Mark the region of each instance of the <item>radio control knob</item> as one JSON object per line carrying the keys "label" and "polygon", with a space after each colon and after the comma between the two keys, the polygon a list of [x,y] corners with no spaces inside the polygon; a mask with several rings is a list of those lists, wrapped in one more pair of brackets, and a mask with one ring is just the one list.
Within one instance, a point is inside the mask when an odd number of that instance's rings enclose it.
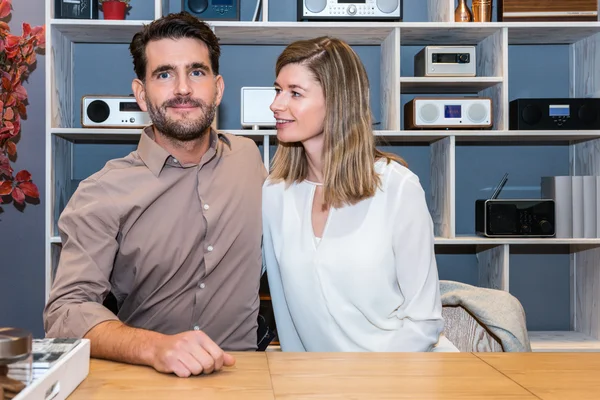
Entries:
{"label": "radio control knob", "polygon": [[353,15],[355,15],[357,11],[356,5],[352,4],[350,5],[349,5],[347,10],[348,14]]}
{"label": "radio control knob", "polygon": [[552,225],[548,220],[544,219],[542,219],[541,221],[540,219],[539,226],[540,228],[542,233],[547,234],[551,234],[552,232]]}

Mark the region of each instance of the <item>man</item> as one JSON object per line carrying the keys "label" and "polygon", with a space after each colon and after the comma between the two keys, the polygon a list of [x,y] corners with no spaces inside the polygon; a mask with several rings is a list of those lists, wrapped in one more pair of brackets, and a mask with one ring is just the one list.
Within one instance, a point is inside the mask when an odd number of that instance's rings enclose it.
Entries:
{"label": "man", "polygon": [[[257,337],[258,291],[261,272],[261,191],[266,172],[256,145],[248,139],[215,132],[210,126],[223,94],[224,84],[219,72],[220,45],[210,27],[187,13],[168,15],[153,22],[133,37],[130,48],[137,77],[131,85],[140,108],[149,113],[153,124],[142,133],[137,150],[123,158],[109,161],[103,169],[81,183],[60,218],[59,226],[63,247],[54,285],[44,312],[45,329],[48,337],[84,337],[90,339],[92,356],[130,363],[148,365],[161,372],[176,374],[183,377],[216,371],[235,362],[234,358],[223,351],[255,350]],[[102,304],[109,292],[115,296],[118,306],[117,316]]]}

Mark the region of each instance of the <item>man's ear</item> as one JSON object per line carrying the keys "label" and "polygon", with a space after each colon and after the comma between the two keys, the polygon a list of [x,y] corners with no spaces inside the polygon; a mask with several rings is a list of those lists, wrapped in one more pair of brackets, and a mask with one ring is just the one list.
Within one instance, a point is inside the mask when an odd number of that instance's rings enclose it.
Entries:
{"label": "man's ear", "polygon": [[221,75],[217,75],[215,79],[216,81],[217,96],[216,97],[216,103],[217,107],[221,103],[224,91],[224,81],[222,76]]}
{"label": "man's ear", "polygon": [[143,82],[139,79],[134,79],[132,82],[132,90],[139,106],[142,111],[147,112],[147,106],[146,99],[145,86]]}

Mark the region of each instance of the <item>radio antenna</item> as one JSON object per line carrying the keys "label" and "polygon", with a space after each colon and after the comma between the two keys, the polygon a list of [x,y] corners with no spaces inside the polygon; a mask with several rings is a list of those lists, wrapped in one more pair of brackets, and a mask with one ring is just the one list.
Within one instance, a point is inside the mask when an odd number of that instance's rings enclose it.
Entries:
{"label": "radio antenna", "polygon": [[508,173],[505,173],[503,177],[498,185],[495,189],[491,197],[491,199],[496,199],[500,193],[502,189],[506,183],[508,179]]}

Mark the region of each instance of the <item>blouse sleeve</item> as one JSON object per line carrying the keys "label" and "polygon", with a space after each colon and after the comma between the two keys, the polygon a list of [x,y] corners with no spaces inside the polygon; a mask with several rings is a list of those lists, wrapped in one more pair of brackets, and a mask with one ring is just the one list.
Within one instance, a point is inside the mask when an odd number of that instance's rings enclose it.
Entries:
{"label": "blouse sleeve", "polygon": [[[281,210],[277,210],[269,199],[269,193],[263,189],[263,263],[267,273],[270,294],[275,317],[277,335],[280,342],[282,351],[298,352],[302,352],[306,351],[301,341],[291,317],[283,288],[279,265],[277,261],[272,234],[272,224],[278,226],[271,221],[279,216]],[[273,195],[278,193],[270,193]]]}
{"label": "blouse sleeve", "polygon": [[402,181],[398,196],[394,203],[395,211],[393,242],[397,280],[404,300],[396,313],[396,317],[404,320],[404,329],[405,335],[400,351],[428,351],[436,344],[443,329],[442,309],[436,260],[435,258],[433,224],[426,204],[424,192],[416,175],[412,174]]}

